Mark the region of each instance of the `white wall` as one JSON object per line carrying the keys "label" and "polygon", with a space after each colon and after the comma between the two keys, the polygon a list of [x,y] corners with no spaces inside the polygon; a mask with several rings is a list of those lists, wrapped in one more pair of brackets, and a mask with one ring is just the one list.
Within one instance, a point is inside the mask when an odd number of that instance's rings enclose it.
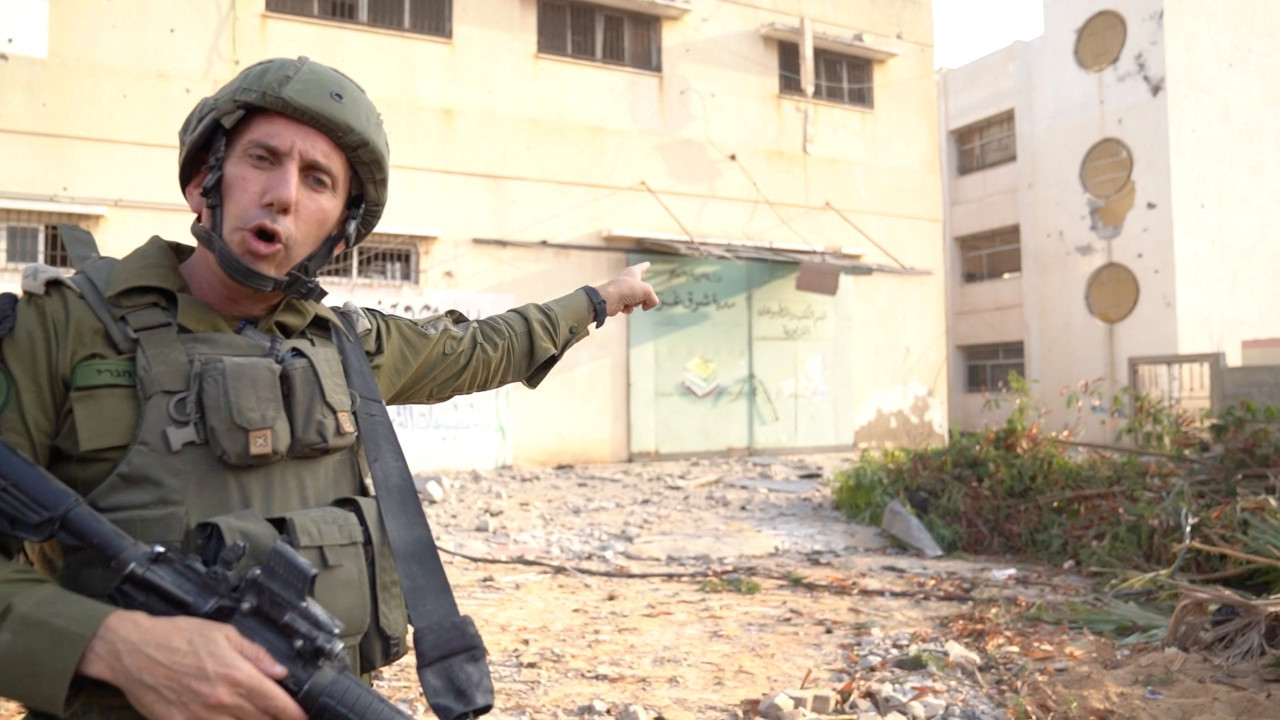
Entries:
{"label": "white wall", "polygon": [[1167,55],[1170,150],[1172,155],[1172,222],[1177,235],[1177,296],[1178,352],[1185,353],[1225,352],[1228,365],[1240,365],[1242,340],[1280,336],[1280,285],[1275,280],[1280,257],[1274,199],[1280,188],[1280,135],[1277,131],[1280,96],[1275,84],[1280,74],[1280,55],[1272,49],[1280,31],[1280,7],[1270,0],[1233,0],[1227,4],[1207,0],[1165,0],[1164,27]]}
{"label": "white wall", "polygon": [[[1034,355],[1031,376],[1039,381],[1042,401],[1061,415],[1061,392],[1075,389],[1080,381],[1102,380],[1101,392],[1108,398],[1127,383],[1127,361],[1130,356],[1172,353],[1177,347],[1174,299],[1173,227],[1171,222],[1165,98],[1163,91],[1153,92],[1147,78],[1162,78],[1164,50],[1161,41],[1160,0],[1131,0],[1121,3],[1098,0],[1048,0],[1045,7],[1045,35],[1033,43],[1029,58],[1033,78],[1028,87],[1031,109],[1028,141],[1035,149],[1033,166],[1027,168],[1030,209],[1023,231],[1025,307],[1029,327],[1028,346]],[[1123,141],[1133,154],[1136,200],[1118,236],[1107,241],[1094,232],[1080,176],[1081,160],[1093,144],[1109,136]],[[1093,271],[1107,262],[1121,262],[1136,274],[1140,297],[1133,313],[1120,323],[1106,324],[1090,315],[1085,302],[1086,282]],[[1112,8],[1122,13],[1128,28],[1125,46],[1118,62],[1098,73],[1085,72],[1073,57],[1077,30],[1094,12]]]}
{"label": "white wall", "polygon": [[[951,422],[959,429],[976,429],[993,420],[998,423],[1007,412],[992,412],[983,394],[967,392],[963,346],[1021,341],[1025,333],[1021,280],[1015,278],[966,283],[961,280],[961,262],[956,238],[1021,224],[1019,197],[1021,163],[1017,160],[959,176],[956,169],[958,160],[954,134],[957,130],[1009,110],[1015,111],[1015,127],[1020,134],[1023,120],[1018,104],[1021,96],[1018,75],[1026,43],[1017,43],[956,69],[940,72],[939,88],[942,123],[941,140],[945,162],[944,187],[947,208],[946,237],[949,342],[953,359],[950,370]],[[1017,148],[1020,159],[1024,148]]]}

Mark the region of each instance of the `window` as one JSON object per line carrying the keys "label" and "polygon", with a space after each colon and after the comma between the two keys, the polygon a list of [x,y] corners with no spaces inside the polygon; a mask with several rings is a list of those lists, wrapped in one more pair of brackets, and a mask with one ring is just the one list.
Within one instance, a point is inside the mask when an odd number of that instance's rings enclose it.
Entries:
{"label": "window", "polygon": [[447,37],[451,36],[451,0],[267,0],[266,9],[274,12],[333,20],[356,24],[404,30],[415,33]]}
{"label": "window", "polygon": [[417,241],[412,237],[375,234],[354,248],[345,250],[334,258],[317,274],[321,277],[339,278],[349,280],[366,280],[408,284],[416,284],[418,280],[419,252]]}
{"label": "window", "polygon": [[[834,102],[868,108],[873,108],[872,63],[867,59],[814,49],[814,97]],[[792,95],[804,95],[801,77],[801,60],[799,46],[795,43],[779,41],[779,71],[780,93]]]}
{"label": "window", "polygon": [[1010,374],[1015,372],[1024,377],[1023,342],[995,344],[971,346],[963,348],[966,370],[966,391],[972,393],[992,391],[1001,391],[1008,388]]}
{"label": "window", "polygon": [[957,238],[961,259],[962,278],[964,282],[968,283],[1017,277],[1021,275],[1020,230],[1017,226]]}
{"label": "window", "polygon": [[540,0],[538,7],[538,52],[656,71],[661,69],[660,20],[656,17],[622,11],[584,3],[561,0]]}
{"label": "window", "polygon": [[3,247],[5,267],[14,267],[38,263],[61,268],[71,268],[70,257],[57,230],[57,223],[80,225],[76,216],[61,216],[49,213],[10,211],[0,211],[0,243]]}
{"label": "window", "polygon": [[1010,111],[959,130],[955,132],[959,158],[959,173],[962,175],[1016,159],[1016,146],[1014,114]]}

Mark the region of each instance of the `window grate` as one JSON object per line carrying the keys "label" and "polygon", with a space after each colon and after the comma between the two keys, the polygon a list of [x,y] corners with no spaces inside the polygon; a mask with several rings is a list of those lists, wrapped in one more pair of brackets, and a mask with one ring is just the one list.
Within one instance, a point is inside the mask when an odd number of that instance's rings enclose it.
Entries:
{"label": "window grate", "polygon": [[538,7],[538,50],[543,53],[573,57],[608,64],[613,64],[654,71],[660,70],[660,19],[652,16],[609,9],[595,5],[565,0],[540,0]]}
{"label": "window grate", "polygon": [[965,360],[966,372],[966,392],[976,393],[1008,390],[1011,374],[1016,373],[1021,376],[1025,376],[1024,365],[1024,347],[1022,342],[1005,343],[969,346],[962,348]]}
{"label": "window grate", "polygon": [[18,211],[0,211],[0,245],[3,249],[4,262],[7,267],[14,268],[37,263],[60,268],[72,268],[70,256],[57,229],[57,224],[67,224],[85,227],[85,218],[79,215]]}
{"label": "window grate", "polygon": [[407,236],[374,235],[367,241],[351,249],[344,250],[318,272],[319,277],[337,278],[354,281],[368,281],[410,284],[416,284],[418,280],[419,260],[419,248],[416,239]]}
{"label": "window grate", "polygon": [[1003,163],[1016,160],[1016,129],[1013,110],[958,130],[955,136],[959,159],[959,174],[965,174]]}
{"label": "window grate", "polygon": [[1016,226],[956,238],[960,250],[962,277],[963,281],[968,283],[1019,277],[1021,272],[1020,229]]}
{"label": "window grate", "polygon": [[[871,60],[814,49],[815,84],[813,97],[833,102],[867,108],[873,108],[873,74]],[[804,95],[801,77],[801,58],[798,44],[783,41],[779,43],[779,77],[780,93],[790,95]]]}
{"label": "window grate", "polygon": [[450,37],[452,32],[451,21],[452,0],[266,0],[266,9],[270,11],[307,17],[313,17],[360,25],[398,29],[420,34]]}

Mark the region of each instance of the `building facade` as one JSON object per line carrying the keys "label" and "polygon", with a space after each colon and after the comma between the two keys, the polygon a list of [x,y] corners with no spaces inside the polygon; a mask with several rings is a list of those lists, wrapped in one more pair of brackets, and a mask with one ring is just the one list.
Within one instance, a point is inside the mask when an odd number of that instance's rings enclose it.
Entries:
{"label": "building facade", "polygon": [[[1268,241],[1272,225],[1267,190],[1280,189],[1280,170],[1268,163],[1280,145],[1269,124],[1280,97],[1264,90],[1280,59],[1260,49],[1280,28],[1280,19],[1266,0],[1214,3],[1203,0],[1046,0],[1043,37],[1021,42],[958,69],[941,72],[939,90],[944,164],[953,426],[972,430],[1002,419],[1009,406],[991,408],[990,399],[1012,369],[1025,376],[1049,413],[1048,429],[1075,428],[1086,437],[1109,440],[1111,397],[1129,385],[1196,409],[1210,407],[1225,388],[1211,379],[1226,366],[1269,361],[1280,334],[1280,289],[1271,279],[1280,260],[1280,248]],[[1068,408],[1067,399],[1084,390],[1084,406]]]}
{"label": "building facade", "polygon": [[392,151],[391,199],[374,237],[324,271],[332,297],[415,317],[455,306],[473,317],[556,296],[613,276],[630,262],[649,260],[663,310],[612,319],[571,352],[536,392],[518,386],[432,406],[393,410],[414,467],[470,467],[520,463],[613,461],[642,456],[918,442],[945,434],[947,380],[936,91],[929,3],[864,0],[820,4],[820,14],[803,16],[800,0],[202,0],[168,1],[12,0],[0,8],[0,20],[13,34],[0,70],[0,227],[6,255],[0,285],[13,290],[26,263],[65,264],[55,224],[69,221],[94,231],[105,254],[123,254],[154,234],[190,243],[190,215],[177,186],[177,129],[192,106],[249,64],[270,56],[306,56],[342,69],[366,89],[382,112]]}

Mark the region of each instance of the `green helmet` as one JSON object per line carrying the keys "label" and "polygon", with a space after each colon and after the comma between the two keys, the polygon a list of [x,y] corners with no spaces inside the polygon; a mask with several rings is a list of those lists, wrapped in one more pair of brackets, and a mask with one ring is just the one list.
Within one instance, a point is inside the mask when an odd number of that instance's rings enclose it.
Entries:
{"label": "green helmet", "polygon": [[200,170],[219,127],[228,132],[251,110],[260,109],[277,112],[319,130],[337,145],[346,156],[354,172],[351,193],[363,195],[364,209],[349,245],[357,244],[372,232],[385,209],[389,172],[389,146],[379,113],[361,87],[341,72],[303,57],[296,59],[281,58],[262,61],[247,68],[213,95],[200,101],[187,118],[180,131],[180,182],[183,190]]}

